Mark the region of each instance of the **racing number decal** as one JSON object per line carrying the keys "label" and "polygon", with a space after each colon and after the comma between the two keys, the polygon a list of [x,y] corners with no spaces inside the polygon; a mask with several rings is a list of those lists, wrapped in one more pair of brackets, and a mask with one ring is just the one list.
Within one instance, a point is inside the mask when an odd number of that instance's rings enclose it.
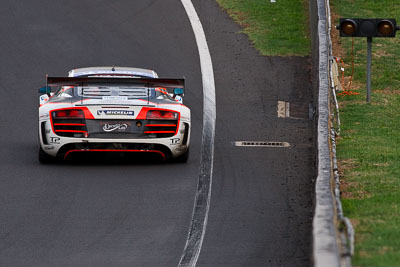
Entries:
{"label": "racing number decal", "polygon": [[50,144],[59,144],[60,138],[58,137],[50,137]]}
{"label": "racing number decal", "polygon": [[170,139],[171,141],[171,145],[176,145],[180,142],[180,138],[174,138]]}

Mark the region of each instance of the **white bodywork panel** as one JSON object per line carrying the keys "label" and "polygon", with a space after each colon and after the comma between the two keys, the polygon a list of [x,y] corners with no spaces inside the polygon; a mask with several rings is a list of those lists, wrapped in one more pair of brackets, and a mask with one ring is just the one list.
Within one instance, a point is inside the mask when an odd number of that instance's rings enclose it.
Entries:
{"label": "white bodywork panel", "polygon": [[[189,108],[181,104],[182,97],[176,103],[166,104],[158,104],[141,100],[131,100],[124,102],[119,99],[115,103],[111,100],[100,103],[98,99],[96,100],[85,99],[85,101],[68,101],[67,95],[64,102],[52,102],[47,95],[40,96],[39,119],[39,135],[40,145],[44,152],[53,157],[60,156],[58,153],[63,146],[69,144],[77,144],[106,143],[149,144],[162,145],[170,150],[172,157],[178,157],[187,151],[190,143],[190,139],[191,117]],[[122,139],[93,138],[89,137],[69,137],[61,136],[56,134],[52,123],[51,112],[66,108],[72,108],[85,109],[87,114],[90,114],[92,120],[96,120],[105,119],[110,120],[135,121],[143,109],[169,110],[179,113],[178,127],[174,136],[163,138],[146,138],[140,139],[136,138]],[[71,70],[68,74],[70,76],[87,74],[84,75],[98,75],[104,74],[104,69],[101,73],[94,68],[90,68],[90,70],[80,69]],[[125,71],[120,69],[117,71],[112,71],[112,74],[118,73],[124,75],[126,74],[133,75],[134,72],[138,73],[137,69],[132,68]],[[186,133],[186,144],[183,144],[186,125],[190,129]],[[159,77],[154,71],[147,70],[147,74],[153,72],[153,78]],[[117,104],[123,107],[114,108]],[[110,112],[115,109],[120,112]]]}

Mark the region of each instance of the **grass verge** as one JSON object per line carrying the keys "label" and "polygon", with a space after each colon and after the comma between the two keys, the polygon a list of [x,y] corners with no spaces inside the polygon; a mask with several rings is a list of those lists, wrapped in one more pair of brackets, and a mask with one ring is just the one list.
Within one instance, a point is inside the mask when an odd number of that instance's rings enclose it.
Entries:
{"label": "grass verge", "polygon": [[305,56],[310,54],[310,43],[308,25],[308,5],[307,7],[308,0],[277,0],[274,4],[268,0],[217,0],[220,6],[227,11],[230,16],[243,28],[242,32],[248,35],[255,47],[263,55],[286,56],[292,55]]}
{"label": "grass verge", "polygon": [[[400,39],[396,38],[374,38],[373,43],[372,76],[372,96],[370,104],[365,103],[366,95],[366,38],[354,38],[354,74],[352,90],[361,94],[354,96],[339,97],[342,125],[342,133],[338,140],[338,158],[340,165],[342,199],[345,215],[351,219],[356,231],[355,255],[353,259],[353,266],[399,266],[400,258],[400,218],[399,214],[400,190],[400,115],[399,111],[400,101]],[[399,21],[400,17],[400,6],[396,0],[382,0],[378,1],[366,0],[331,0],[332,10],[334,14],[332,22],[338,24],[337,17],[350,17],[395,18]],[[339,56],[345,61],[345,76],[351,75],[351,54],[352,38],[338,38],[336,31],[333,35],[334,55]],[[345,80],[345,87],[348,88],[349,76]]]}

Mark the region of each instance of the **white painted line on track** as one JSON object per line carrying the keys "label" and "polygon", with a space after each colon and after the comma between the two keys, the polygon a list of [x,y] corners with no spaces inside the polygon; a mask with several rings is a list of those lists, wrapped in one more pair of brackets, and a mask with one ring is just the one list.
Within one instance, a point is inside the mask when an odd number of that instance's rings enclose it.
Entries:
{"label": "white painted line on track", "polygon": [[211,57],[203,28],[199,18],[191,0],[181,0],[189,19],[194,33],[199,52],[203,89],[203,126],[199,175],[191,223],[189,230],[187,241],[178,266],[195,266],[199,257],[207,225],[211,194],[213,166],[215,130],[216,114],[215,87],[214,76]]}
{"label": "white painted line on track", "polygon": [[288,102],[282,101],[278,101],[277,111],[278,115],[278,117],[283,118],[290,117],[290,103]]}

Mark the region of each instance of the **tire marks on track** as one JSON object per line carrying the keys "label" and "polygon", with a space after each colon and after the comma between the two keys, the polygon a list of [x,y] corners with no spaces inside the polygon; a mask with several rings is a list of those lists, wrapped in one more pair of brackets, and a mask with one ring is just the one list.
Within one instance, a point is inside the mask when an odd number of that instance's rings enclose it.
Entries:
{"label": "tire marks on track", "polygon": [[214,76],[211,58],[203,28],[194,6],[190,0],[181,0],[190,21],[195,37],[199,53],[203,87],[203,126],[199,175],[191,223],[186,243],[178,266],[195,266],[197,262],[201,249],[206,229],[210,204],[213,168],[215,130],[216,114],[215,87]]}

